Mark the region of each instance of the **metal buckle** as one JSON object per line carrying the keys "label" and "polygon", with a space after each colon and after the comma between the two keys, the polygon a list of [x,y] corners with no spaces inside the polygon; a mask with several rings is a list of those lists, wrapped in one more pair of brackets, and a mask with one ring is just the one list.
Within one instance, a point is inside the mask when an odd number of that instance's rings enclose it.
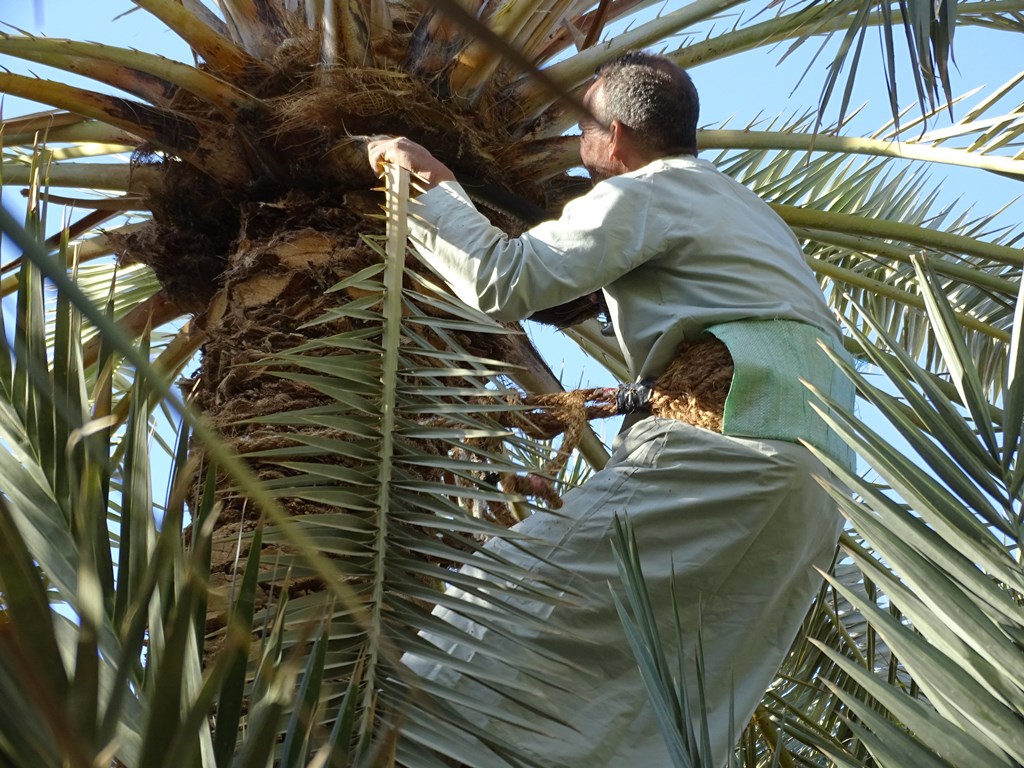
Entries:
{"label": "metal buckle", "polygon": [[626,415],[641,412],[649,412],[649,408],[653,382],[649,379],[635,383],[620,385],[616,392],[616,410],[619,415]]}

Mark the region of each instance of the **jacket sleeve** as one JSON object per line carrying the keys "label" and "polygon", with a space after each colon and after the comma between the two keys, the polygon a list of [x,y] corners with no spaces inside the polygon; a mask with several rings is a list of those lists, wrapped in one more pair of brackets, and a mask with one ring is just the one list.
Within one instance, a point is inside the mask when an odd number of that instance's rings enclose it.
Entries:
{"label": "jacket sleeve", "polygon": [[664,221],[657,225],[651,219],[652,184],[650,174],[639,176],[621,176],[599,183],[587,194],[567,204],[560,219],[543,223],[513,239],[495,227],[474,206],[460,185],[447,181],[419,197],[411,218],[412,240],[417,249],[462,300],[500,321],[520,320],[539,310],[559,305],[602,288],[662,250],[666,235]]}

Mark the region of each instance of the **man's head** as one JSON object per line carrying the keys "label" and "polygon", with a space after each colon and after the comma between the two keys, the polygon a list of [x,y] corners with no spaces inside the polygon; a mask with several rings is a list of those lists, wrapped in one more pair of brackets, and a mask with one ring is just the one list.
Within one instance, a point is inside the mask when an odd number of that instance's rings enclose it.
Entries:
{"label": "man's head", "polygon": [[638,168],[657,158],[683,154],[696,155],[696,130],[699,114],[699,101],[695,86],[687,73],[665,57],[634,51],[600,67],[597,72],[597,79],[586,94],[584,102],[597,121],[582,119],[581,157],[593,178],[600,179]]}

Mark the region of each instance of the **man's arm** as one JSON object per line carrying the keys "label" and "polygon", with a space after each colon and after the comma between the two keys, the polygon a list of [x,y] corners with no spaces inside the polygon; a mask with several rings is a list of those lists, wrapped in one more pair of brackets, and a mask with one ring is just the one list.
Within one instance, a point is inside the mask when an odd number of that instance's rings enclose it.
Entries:
{"label": "man's arm", "polygon": [[544,223],[513,239],[494,226],[474,206],[460,185],[446,178],[452,172],[421,147],[403,138],[370,144],[370,163],[394,162],[426,178],[431,190],[420,196],[410,221],[414,245],[463,300],[498,320],[520,320],[539,310],[559,305],[604,287],[662,249],[666,233],[650,229],[649,210],[651,187],[650,177],[617,177],[597,185],[590,193],[568,204],[558,220]]}

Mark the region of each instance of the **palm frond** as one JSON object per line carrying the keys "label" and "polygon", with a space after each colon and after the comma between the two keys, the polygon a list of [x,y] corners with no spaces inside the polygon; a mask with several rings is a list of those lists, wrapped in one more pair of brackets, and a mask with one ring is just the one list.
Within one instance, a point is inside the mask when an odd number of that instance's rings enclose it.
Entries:
{"label": "palm frond", "polygon": [[[849,414],[835,427],[882,476],[891,493],[846,473],[840,479],[859,494],[855,500],[837,491],[836,496],[860,536],[846,538],[844,547],[863,574],[885,597],[884,603],[868,603],[837,582],[832,584],[853,601],[898,657],[912,681],[893,690],[892,683],[870,678],[872,672],[832,651],[827,654],[864,687],[842,687],[841,677],[830,683],[864,725],[856,727],[880,765],[897,765],[901,759],[923,764],[942,758],[952,765],[963,765],[963,745],[974,744],[972,760],[981,765],[1008,765],[1020,760],[1019,730],[1009,725],[1019,717],[1022,693],[1009,670],[1019,665],[1020,614],[1015,604],[1023,586],[1014,555],[1020,548],[1016,525],[1019,503],[1009,492],[1011,473],[1004,469],[1018,463],[995,442],[978,437],[994,426],[990,409],[951,410],[944,396],[937,396],[926,374],[910,356],[900,353],[902,369],[888,371],[889,379],[901,387],[917,423],[907,420],[903,405],[869,384],[859,372],[847,372],[893,423],[926,463],[919,465]],[[944,301],[932,293],[928,317],[952,340],[959,337]],[[943,346],[953,368],[966,366],[968,379],[978,374],[952,342]],[[894,344],[874,319],[871,326],[881,341]],[[934,291],[936,277],[925,272],[922,279]],[[894,740],[899,722],[912,729]],[[880,703],[881,718],[865,714]],[[966,403],[978,396],[964,391]]]}
{"label": "palm frond", "polygon": [[189,45],[211,68],[222,76],[233,76],[249,69],[262,70],[258,59],[252,57],[222,32],[221,24],[211,23],[211,14],[198,11],[194,2],[182,4],[167,0],[139,0],[136,4],[163,22]]}
{"label": "palm frond", "polygon": [[[704,129],[699,135],[699,146],[709,149],[746,149],[761,148],[775,150],[781,149],[826,152],[841,154],[858,154],[916,160],[939,164],[948,164],[986,170],[1016,179],[1024,179],[1024,162],[1016,158],[982,154],[968,149],[960,150],[926,146],[924,140],[898,143],[894,141],[829,135],[824,133],[773,132],[769,131],[753,133],[749,131]],[[971,130],[980,130],[976,125]]]}
{"label": "palm frond", "polygon": [[243,91],[194,67],[159,56],[138,51],[99,44],[57,39],[15,36],[0,33],[0,52],[88,76],[125,91],[156,105],[167,106],[179,88],[190,93],[234,118],[241,111],[257,109],[260,103]]}

